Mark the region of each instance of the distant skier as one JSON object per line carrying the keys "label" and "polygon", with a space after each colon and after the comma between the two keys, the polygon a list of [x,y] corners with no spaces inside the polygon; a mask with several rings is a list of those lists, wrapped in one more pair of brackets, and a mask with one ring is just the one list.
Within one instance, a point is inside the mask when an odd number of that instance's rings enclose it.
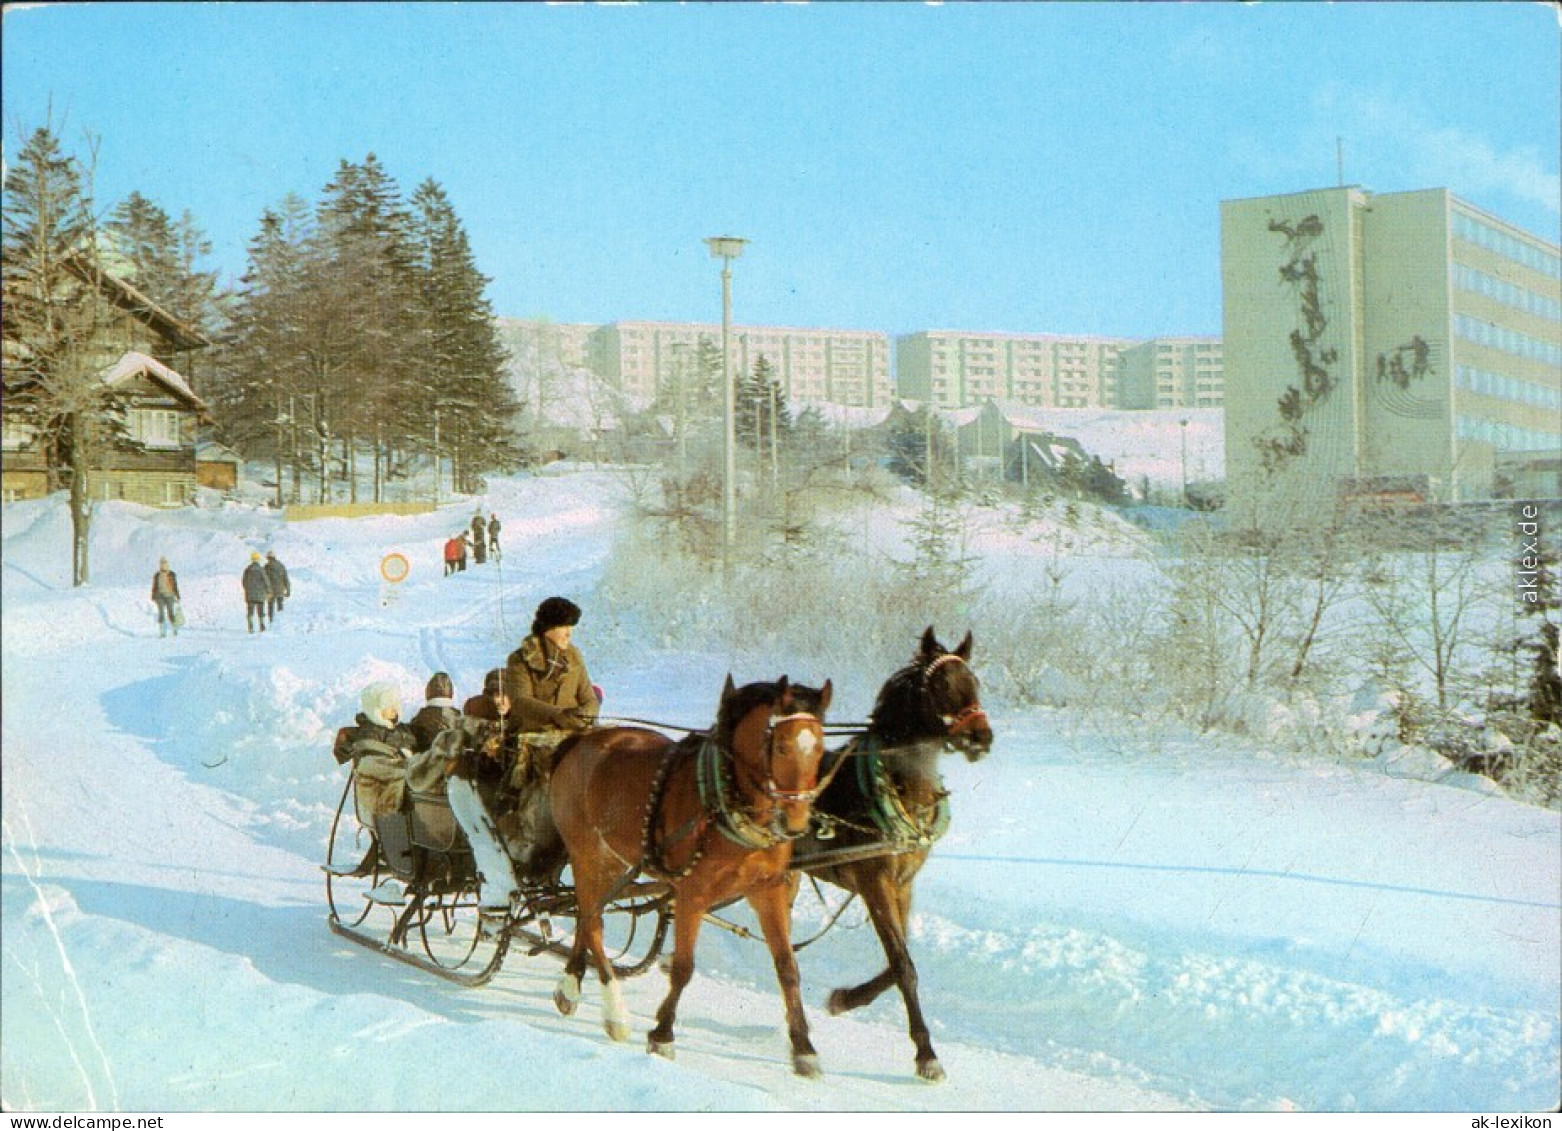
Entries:
{"label": "distant skier", "polygon": [[456,572],[461,554],[460,537],[452,537],[446,541],[443,549],[444,569],[444,575],[448,576]]}
{"label": "distant skier", "polygon": [[490,514],[487,526],[489,552],[497,561],[500,556],[500,538],[501,524],[496,514]]}
{"label": "distant skier", "polygon": [[255,624],[258,619],[260,632],[264,632],[266,628],[267,605],[271,598],[271,590],[269,580],[259,552],[252,552],[250,563],[243,573],[241,582],[246,604],[246,618],[249,634],[256,631]]}

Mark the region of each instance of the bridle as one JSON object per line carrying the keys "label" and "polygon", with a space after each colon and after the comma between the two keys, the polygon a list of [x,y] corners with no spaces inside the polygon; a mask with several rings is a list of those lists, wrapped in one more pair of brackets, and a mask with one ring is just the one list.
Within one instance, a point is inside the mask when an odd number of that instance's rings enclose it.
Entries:
{"label": "bridle", "polygon": [[[988,718],[978,699],[974,698],[966,706],[951,714],[941,714],[937,716],[945,728],[945,737],[950,738],[958,737],[980,725],[988,726]],[[928,662],[922,669],[921,677],[925,694],[931,699],[931,677],[940,669],[950,663],[967,664],[962,657],[954,653],[945,653]]]}
{"label": "bridle", "polygon": [[[771,801],[782,804],[812,802],[822,793],[834,775],[834,769],[822,780],[816,780],[814,788],[803,790],[782,790],[776,782],[774,771],[776,755],[776,731],[778,726],[792,722],[810,721],[819,728],[817,739],[822,756],[824,752],[822,721],[813,712],[796,711],[783,715],[773,715],[768,718],[763,741],[763,780],[749,783],[757,788]],[[733,758],[734,769],[742,769],[741,765]]]}

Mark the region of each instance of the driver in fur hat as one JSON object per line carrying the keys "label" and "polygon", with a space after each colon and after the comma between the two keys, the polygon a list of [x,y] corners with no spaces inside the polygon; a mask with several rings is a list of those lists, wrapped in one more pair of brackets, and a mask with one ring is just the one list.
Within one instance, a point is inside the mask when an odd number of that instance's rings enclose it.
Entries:
{"label": "driver in fur hat", "polygon": [[582,614],[579,607],[564,597],[548,597],[537,607],[531,633],[508,658],[504,677],[513,715],[521,732],[571,732],[587,729],[594,723],[601,707],[581,654],[572,642],[572,633]]}

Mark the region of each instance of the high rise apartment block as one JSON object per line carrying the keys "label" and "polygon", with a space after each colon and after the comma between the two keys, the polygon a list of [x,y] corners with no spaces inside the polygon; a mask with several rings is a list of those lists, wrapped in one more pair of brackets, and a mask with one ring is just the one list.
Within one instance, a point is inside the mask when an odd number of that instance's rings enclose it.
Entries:
{"label": "high rise apartment block", "polygon": [[1440,189],[1384,194],[1343,187],[1221,203],[1227,472],[1234,493],[1267,483],[1310,499],[1334,499],[1340,491],[1371,491],[1374,484],[1413,484],[1429,498],[1456,501],[1513,493],[1562,494],[1554,480],[1562,457],[1562,264],[1558,247],[1490,215]]}
{"label": "high rise apartment block", "polygon": [[[790,401],[827,403],[852,407],[887,407],[893,399],[888,334],[874,331],[735,326],[731,328],[732,365],[737,373],[751,373],[761,355],[766,358],[778,383]],[[723,335],[720,324],[620,321],[598,327],[590,334],[588,354],[591,369],[629,395],[649,402],[659,389],[693,372],[694,357],[702,337],[719,349]]]}
{"label": "high rise apartment block", "polygon": [[1217,407],[1221,404],[1222,346],[1215,338],[1134,339],[1105,337],[928,330],[902,336],[896,339],[897,384],[902,396],[953,409],[994,400],[1045,408],[1142,408]]}

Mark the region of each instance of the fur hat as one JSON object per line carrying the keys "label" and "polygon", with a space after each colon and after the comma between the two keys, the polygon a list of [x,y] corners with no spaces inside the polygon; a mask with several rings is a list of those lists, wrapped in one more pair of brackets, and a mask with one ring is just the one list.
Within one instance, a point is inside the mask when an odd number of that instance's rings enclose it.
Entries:
{"label": "fur hat", "polygon": [[577,625],[581,617],[581,609],[576,605],[564,597],[550,597],[541,602],[536,611],[532,628],[532,635],[539,636],[556,627]]}
{"label": "fur hat", "polygon": [[366,686],[361,695],[361,702],[363,713],[371,722],[388,727],[393,726],[397,720],[392,718],[393,713],[399,719],[401,702],[399,690],[393,685],[387,682],[376,682]]}
{"label": "fur hat", "polygon": [[442,698],[451,700],[454,696],[454,687],[450,676],[444,672],[437,672],[429,679],[425,689],[425,699]]}

